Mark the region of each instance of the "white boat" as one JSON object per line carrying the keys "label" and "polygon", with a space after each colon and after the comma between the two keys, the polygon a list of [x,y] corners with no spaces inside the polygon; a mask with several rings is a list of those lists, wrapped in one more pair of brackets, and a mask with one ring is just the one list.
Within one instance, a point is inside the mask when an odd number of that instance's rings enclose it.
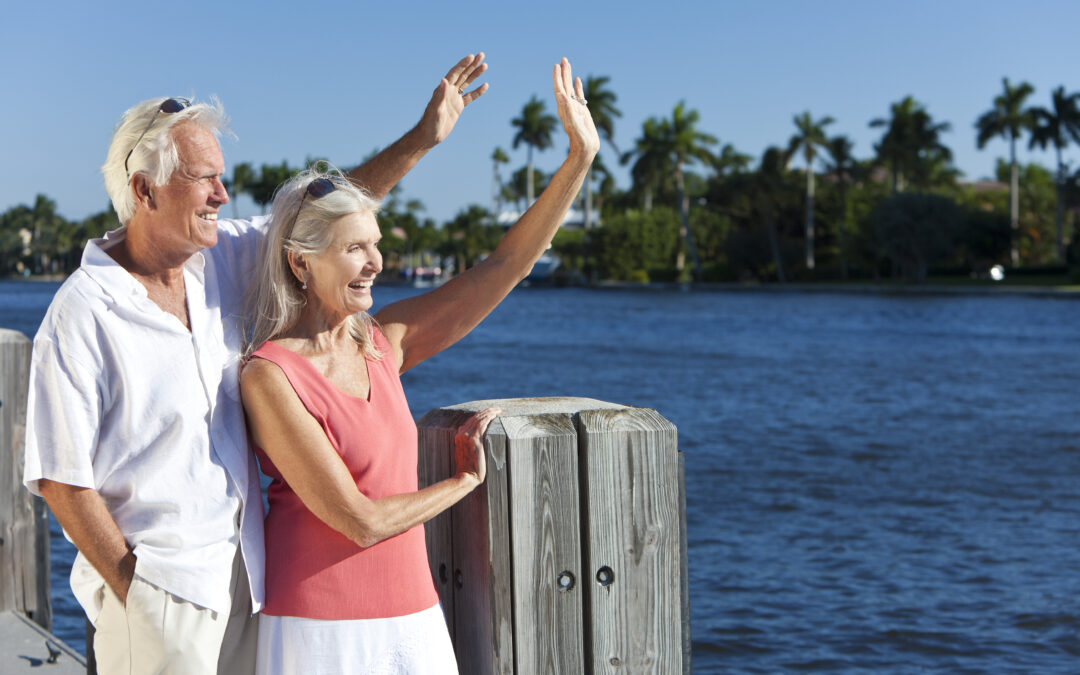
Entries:
{"label": "white boat", "polygon": [[541,283],[549,280],[554,273],[561,265],[561,261],[559,257],[549,252],[544,252],[534,264],[532,269],[529,274],[525,279],[525,282],[532,283]]}

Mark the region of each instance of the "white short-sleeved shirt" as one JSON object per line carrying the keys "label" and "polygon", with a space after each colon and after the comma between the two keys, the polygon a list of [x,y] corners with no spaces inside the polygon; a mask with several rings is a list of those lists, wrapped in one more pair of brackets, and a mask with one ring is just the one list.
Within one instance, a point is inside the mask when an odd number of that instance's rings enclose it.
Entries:
{"label": "white short-sleeved shirt", "polygon": [[[183,267],[191,331],[149,299],[145,288],[104,251],[125,236],[124,227],[86,245],[81,265],[57,291],[34,341],[30,375],[24,482],[35,494],[39,478],[97,490],[137,558],[136,573],[157,586],[195,604],[227,614],[231,605],[229,582],[237,545],[241,546],[255,611],[261,607],[263,596],[263,510],[256,461],[248,445],[239,389],[239,357],[242,345],[241,306],[268,218],[251,221],[220,221],[217,246],[193,255]],[[92,621],[100,613],[102,579],[80,552],[72,568],[71,588]]]}

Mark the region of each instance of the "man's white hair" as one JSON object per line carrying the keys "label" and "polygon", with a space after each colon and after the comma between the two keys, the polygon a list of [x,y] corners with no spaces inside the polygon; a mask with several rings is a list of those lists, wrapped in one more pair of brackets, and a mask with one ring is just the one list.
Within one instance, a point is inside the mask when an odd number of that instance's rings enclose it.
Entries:
{"label": "man's white hair", "polygon": [[140,173],[145,174],[152,185],[167,185],[179,163],[175,141],[170,132],[179,122],[193,123],[211,132],[217,137],[227,132],[228,119],[221,104],[215,97],[204,103],[194,103],[175,113],[158,112],[165,99],[156,98],[140,102],[124,113],[113,134],[105,164],[101,167],[106,188],[121,223],[126,225],[135,213],[136,201],[130,186],[132,177]]}

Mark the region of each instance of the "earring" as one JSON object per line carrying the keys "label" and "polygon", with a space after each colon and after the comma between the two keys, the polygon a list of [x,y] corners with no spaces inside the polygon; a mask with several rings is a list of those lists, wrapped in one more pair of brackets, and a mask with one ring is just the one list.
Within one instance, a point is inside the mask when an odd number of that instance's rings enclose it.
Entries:
{"label": "earring", "polygon": [[307,280],[303,281],[301,288],[303,290],[307,290],[307,285],[306,281]]}

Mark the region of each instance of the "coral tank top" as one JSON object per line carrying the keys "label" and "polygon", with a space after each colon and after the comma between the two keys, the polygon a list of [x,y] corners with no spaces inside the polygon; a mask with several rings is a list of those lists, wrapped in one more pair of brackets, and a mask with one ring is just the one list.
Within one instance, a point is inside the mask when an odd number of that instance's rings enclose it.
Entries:
{"label": "coral tank top", "polygon": [[[268,489],[269,510],[265,520],[266,576],[265,614],[323,619],[360,619],[402,616],[433,607],[439,600],[428,568],[423,525],[363,549],[321,521],[308,510],[261,448],[255,447],[262,471],[273,480]],[[407,404],[389,342],[376,327],[374,331],[375,346],[385,355],[381,361],[367,360],[370,385],[368,400],[343,393],[304,357],[268,341],[251,356],[278,364],[303,404],[317,421],[353,476],[359,490],[370,499],[417,491],[417,430]]]}

